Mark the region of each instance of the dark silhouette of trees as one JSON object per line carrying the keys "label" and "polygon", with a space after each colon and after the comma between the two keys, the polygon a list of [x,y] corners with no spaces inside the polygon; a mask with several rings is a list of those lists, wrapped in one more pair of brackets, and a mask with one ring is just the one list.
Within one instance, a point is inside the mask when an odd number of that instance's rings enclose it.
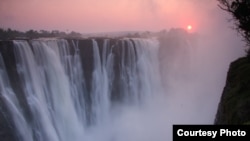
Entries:
{"label": "dark silhouette of trees", "polygon": [[0,40],[20,39],[31,39],[45,37],[45,38],[50,37],[68,38],[80,38],[82,34],[73,31],[69,33],[67,33],[57,30],[48,31],[44,30],[37,31],[32,29],[25,32],[17,31],[18,30],[13,30],[9,28],[8,29],[4,29],[0,28]]}
{"label": "dark silhouette of trees", "polygon": [[232,15],[233,19],[235,22],[236,27],[235,27],[238,32],[243,36],[244,40],[245,41],[248,48],[247,50],[248,56],[250,53],[250,16],[250,0],[218,0],[220,4],[219,5],[220,8],[228,12]]}
{"label": "dark silhouette of trees", "polygon": [[5,30],[1,28],[0,29],[0,39],[11,39],[13,37],[18,37],[16,38],[20,37],[24,37],[24,33],[16,30],[13,30],[9,28],[6,30]]}
{"label": "dark silhouette of trees", "polygon": [[25,33],[26,37],[31,38],[38,38],[39,37],[39,33],[37,31],[30,29],[32,30],[30,30],[26,32]]}

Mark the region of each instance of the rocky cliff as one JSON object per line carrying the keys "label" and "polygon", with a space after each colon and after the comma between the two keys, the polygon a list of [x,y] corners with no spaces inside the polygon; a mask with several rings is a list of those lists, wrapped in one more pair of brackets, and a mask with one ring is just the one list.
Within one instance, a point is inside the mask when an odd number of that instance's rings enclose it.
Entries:
{"label": "rocky cliff", "polygon": [[249,124],[250,122],[250,63],[249,58],[244,57],[237,60],[231,63],[227,76],[226,84],[224,88],[218,108],[217,114],[215,120],[215,124]]}

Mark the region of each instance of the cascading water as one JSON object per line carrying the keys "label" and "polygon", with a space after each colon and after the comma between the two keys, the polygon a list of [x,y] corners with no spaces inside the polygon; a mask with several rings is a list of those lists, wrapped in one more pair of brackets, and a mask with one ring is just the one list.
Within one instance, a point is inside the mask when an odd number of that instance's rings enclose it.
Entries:
{"label": "cascading water", "polygon": [[[124,107],[141,107],[148,101],[152,100],[154,96],[162,94],[162,89],[158,58],[159,44],[156,39],[141,39],[137,38],[131,39],[104,39],[100,40],[96,39],[88,40],[85,47],[81,40],[48,39],[30,40],[17,40],[13,41],[13,56],[15,64],[8,63],[8,61],[0,51],[0,87],[1,99],[8,111],[3,114],[8,114],[11,119],[17,139],[23,141],[93,141],[97,140],[110,141],[122,141],[127,139],[119,135],[122,131],[115,130],[120,117],[124,117],[122,112]],[[137,138],[129,139],[135,141]],[[15,68],[10,71],[9,68]],[[106,128],[110,129],[108,132]],[[95,136],[100,135],[100,137]]]}
{"label": "cascading water", "polygon": [[199,37],[179,29],[174,29],[153,37],[143,38],[119,38],[65,39],[45,39],[0,41],[0,141],[14,140],[23,141],[148,141],[170,141],[172,133],[172,124],[213,124],[216,110],[226,77],[227,67],[232,60],[230,56],[225,57],[224,50],[218,40]]}

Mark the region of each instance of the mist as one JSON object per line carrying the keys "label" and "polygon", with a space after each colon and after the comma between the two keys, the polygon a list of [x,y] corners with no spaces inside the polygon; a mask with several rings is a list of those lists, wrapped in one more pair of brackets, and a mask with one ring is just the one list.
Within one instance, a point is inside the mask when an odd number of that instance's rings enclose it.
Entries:
{"label": "mist", "polygon": [[[173,124],[213,124],[218,105],[226,80],[227,73],[230,63],[236,59],[244,55],[244,44],[237,32],[232,29],[234,22],[228,22],[231,16],[217,7],[217,1],[213,0],[171,0],[72,0],[25,0],[21,1],[17,0],[1,0],[0,5],[0,26],[4,28],[11,28],[23,31],[31,29],[41,30],[42,29],[51,30],[56,29],[64,31],[70,31],[72,30],[83,33],[95,33],[129,31],[159,31],[166,28],[167,33],[159,38],[159,70],[155,70],[161,77],[158,81],[162,82],[160,89],[154,91],[155,96],[151,99],[147,99],[144,104],[119,107],[119,105],[110,112],[110,118],[102,120],[102,122],[88,129],[84,134],[85,139],[91,141],[96,141],[100,140],[107,141],[162,141],[171,140]],[[168,40],[170,33],[175,28],[181,28],[185,30],[185,35],[178,35]],[[190,31],[186,31],[187,25],[192,25],[193,29]],[[178,50],[172,49],[177,47],[175,43],[180,41],[184,44],[178,44]]]}
{"label": "mist", "polygon": [[[162,77],[161,80],[163,83],[162,89],[155,90],[153,99],[149,99],[142,105],[119,107],[115,110],[111,112],[112,118],[94,127],[86,133],[90,140],[111,140],[124,141],[128,140],[133,141],[149,141],[156,140],[161,141],[172,140],[172,125],[177,124],[213,124],[222,92],[225,85],[227,73],[230,63],[239,57],[244,56],[243,45],[239,38],[235,38],[234,33],[225,35],[217,34],[219,36],[199,36],[197,40],[194,42],[180,36],[176,36],[176,41],[172,40],[171,42],[178,42],[181,40],[186,40],[184,44],[178,46],[179,50],[175,51],[171,50],[170,42],[163,42],[160,47],[166,49],[161,50],[159,55],[160,59],[160,72]],[[170,54],[175,54],[169,58]]]}

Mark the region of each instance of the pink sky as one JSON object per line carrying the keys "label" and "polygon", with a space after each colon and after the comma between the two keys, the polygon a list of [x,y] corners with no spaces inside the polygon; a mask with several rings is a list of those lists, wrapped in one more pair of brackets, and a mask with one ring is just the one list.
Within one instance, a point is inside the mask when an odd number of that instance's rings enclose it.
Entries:
{"label": "pink sky", "polygon": [[190,24],[193,26],[193,30],[197,31],[205,29],[210,29],[210,27],[217,25],[226,20],[226,18],[221,18],[223,12],[219,9],[215,0],[0,0],[0,27],[9,28],[7,27],[24,31],[31,29],[41,30],[39,29],[51,30],[55,29],[65,31],[72,31],[72,30],[84,33],[93,32],[133,31],[144,30],[156,31],[173,27],[180,27],[184,28]]}

